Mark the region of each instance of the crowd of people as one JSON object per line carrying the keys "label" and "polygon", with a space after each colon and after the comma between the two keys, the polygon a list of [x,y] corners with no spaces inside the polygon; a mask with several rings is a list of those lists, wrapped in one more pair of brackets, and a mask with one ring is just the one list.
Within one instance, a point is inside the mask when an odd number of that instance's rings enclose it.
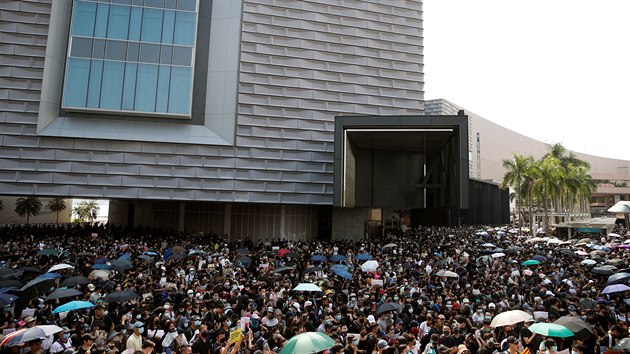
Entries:
{"label": "crowd of people", "polygon": [[[618,226],[614,234],[577,235],[568,241],[531,236],[514,227],[421,227],[393,233],[374,241],[326,240],[300,241],[272,240],[227,242],[224,238],[210,234],[184,234],[157,228],[123,228],[110,225],[70,225],[5,226],[0,228],[0,302],[5,304],[0,315],[1,351],[14,354],[35,353],[67,354],[234,353],[278,353],[296,333],[323,332],[336,341],[328,353],[489,354],[500,352],[542,354],[561,352],[592,354],[618,349],[622,338],[628,337],[630,295],[624,291],[602,294],[610,276],[627,268],[626,230]],[[545,337],[527,329],[535,322],[553,322],[564,316],[573,316],[590,324],[590,334],[564,338]],[[55,325],[63,329],[47,337],[22,342],[9,340],[18,330],[45,325]],[[531,319],[509,325],[491,327],[494,316],[515,308],[533,314]],[[92,304],[72,311],[57,311],[59,306],[85,301]],[[316,287],[308,291],[293,290],[301,283]],[[615,264],[599,271],[592,270],[606,263]]]}

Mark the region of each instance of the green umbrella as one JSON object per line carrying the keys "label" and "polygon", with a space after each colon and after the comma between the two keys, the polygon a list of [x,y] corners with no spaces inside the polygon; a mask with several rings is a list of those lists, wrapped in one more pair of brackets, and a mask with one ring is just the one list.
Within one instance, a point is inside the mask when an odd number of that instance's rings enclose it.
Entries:
{"label": "green umbrella", "polygon": [[293,336],[289,339],[280,352],[280,354],[300,354],[317,353],[332,348],[336,342],[330,337],[323,333],[317,332],[307,332]]}
{"label": "green umbrella", "polygon": [[56,249],[53,249],[49,248],[47,249],[43,249],[38,252],[38,255],[44,256],[48,256],[57,255],[58,253]]}
{"label": "green umbrella", "polygon": [[522,262],[521,264],[525,266],[536,265],[540,264],[541,262],[537,260],[532,259]]}
{"label": "green umbrella", "polygon": [[540,334],[544,336],[553,337],[564,338],[574,336],[573,332],[566,327],[562,325],[551,323],[535,323],[528,328],[531,332]]}

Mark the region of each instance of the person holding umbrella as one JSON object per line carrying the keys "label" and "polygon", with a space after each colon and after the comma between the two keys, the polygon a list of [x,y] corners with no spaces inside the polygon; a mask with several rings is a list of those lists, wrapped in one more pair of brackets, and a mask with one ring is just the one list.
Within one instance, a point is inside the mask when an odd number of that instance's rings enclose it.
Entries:
{"label": "person holding umbrella", "polygon": [[92,334],[88,333],[87,333],[82,336],[82,344],[78,349],[76,353],[79,354],[90,354],[94,344],[95,338]]}

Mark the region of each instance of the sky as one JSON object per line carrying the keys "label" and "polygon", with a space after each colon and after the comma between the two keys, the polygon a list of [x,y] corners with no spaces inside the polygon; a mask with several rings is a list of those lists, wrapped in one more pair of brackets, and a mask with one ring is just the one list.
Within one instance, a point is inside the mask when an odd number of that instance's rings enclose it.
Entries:
{"label": "sky", "polygon": [[423,0],[425,99],[444,98],[480,116],[519,133],[549,143],[562,143],[565,148],[593,155],[630,160],[630,91],[630,0]]}

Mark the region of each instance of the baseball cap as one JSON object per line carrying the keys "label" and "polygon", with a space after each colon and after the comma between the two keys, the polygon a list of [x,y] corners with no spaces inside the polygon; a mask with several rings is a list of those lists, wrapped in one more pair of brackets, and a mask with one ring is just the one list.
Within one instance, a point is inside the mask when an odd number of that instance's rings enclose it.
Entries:
{"label": "baseball cap", "polygon": [[506,340],[507,343],[512,344],[517,342],[517,341],[516,337],[512,336],[508,336]]}
{"label": "baseball cap", "polygon": [[94,291],[95,289],[95,285],[90,283],[90,284],[87,285],[87,287],[90,291]]}
{"label": "baseball cap", "polygon": [[136,321],[133,325],[134,328],[139,328],[144,327],[144,323],[140,321]]}
{"label": "baseball cap", "polygon": [[24,318],[24,322],[27,323],[33,322],[35,319],[35,318],[31,316],[28,316]]}
{"label": "baseball cap", "polygon": [[314,305],[313,304],[311,301],[306,301],[304,304],[305,307],[310,306]]}
{"label": "baseball cap", "polygon": [[270,306],[267,308],[267,312],[274,312],[274,308]]}
{"label": "baseball cap", "polygon": [[464,352],[465,351],[469,351],[469,349],[465,346],[467,345],[461,344],[459,346],[458,344],[458,349],[457,354],[460,354]]}
{"label": "baseball cap", "polygon": [[389,347],[389,346],[386,340],[382,339],[377,342],[377,348],[380,350],[388,349]]}
{"label": "baseball cap", "polygon": [[67,333],[71,332],[70,328],[66,327],[68,326],[64,326],[62,327],[62,331],[63,333]]}

